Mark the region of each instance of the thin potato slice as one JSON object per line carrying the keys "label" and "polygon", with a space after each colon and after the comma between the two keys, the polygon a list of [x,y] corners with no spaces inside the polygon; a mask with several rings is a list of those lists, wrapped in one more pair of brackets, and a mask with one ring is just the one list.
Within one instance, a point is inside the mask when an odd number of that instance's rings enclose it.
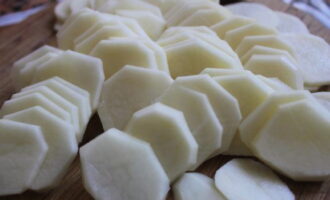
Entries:
{"label": "thin potato slice", "polygon": [[232,75],[236,75],[253,74],[250,71],[242,69],[229,69],[213,68],[205,68],[201,73],[201,74],[205,74],[210,76],[213,77]]}
{"label": "thin potato slice", "polygon": [[252,152],[245,143],[243,143],[238,130],[235,134],[231,144],[228,150],[222,153],[224,155],[247,157],[254,157],[253,153]]}
{"label": "thin potato slice", "polygon": [[85,145],[80,150],[80,159],[81,161],[84,185],[88,192],[96,199],[102,200],[111,199],[132,200],[130,199],[141,200],[161,200],[165,199],[169,188],[169,181],[161,165],[149,144],[135,138],[125,133],[115,129],[111,129]]}
{"label": "thin potato slice", "polygon": [[282,82],[282,81],[277,78],[271,78],[260,75],[257,75],[257,77],[265,83],[275,91],[293,91],[293,89],[286,84]]}
{"label": "thin potato slice", "polygon": [[255,23],[255,20],[254,20],[250,18],[239,16],[235,16],[235,15],[233,16],[228,18],[212,26],[211,25],[211,29],[217,33],[218,37],[224,39],[225,35],[227,32],[235,29],[246,25]]}
{"label": "thin potato slice", "polygon": [[318,101],[322,105],[330,112],[330,92],[316,92],[318,93],[313,93],[313,95]]}
{"label": "thin potato slice", "polygon": [[275,13],[279,19],[279,22],[276,28],[280,33],[295,33],[300,34],[304,33],[305,34],[309,34],[309,31],[306,25],[297,17],[293,15],[282,12],[275,12]]}
{"label": "thin potato slice", "polygon": [[165,53],[164,49],[155,42],[154,42],[151,40],[142,40],[145,45],[151,49],[154,53],[156,59],[157,67],[158,70],[163,71],[167,73],[169,73],[169,69],[167,59],[166,53]]}
{"label": "thin potato slice", "polygon": [[54,10],[54,12],[56,16],[57,20],[61,21],[59,22],[64,22],[71,14],[70,6],[70,2],[73,0],[64,0],[57,4]]}

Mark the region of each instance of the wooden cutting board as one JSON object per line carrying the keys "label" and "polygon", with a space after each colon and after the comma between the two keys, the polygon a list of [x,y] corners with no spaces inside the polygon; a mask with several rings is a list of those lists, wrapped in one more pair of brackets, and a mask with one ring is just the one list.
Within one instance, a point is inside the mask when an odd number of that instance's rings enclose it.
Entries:
{"label": "wooden cutting board", "polygon": [[[0,105],[11,96],[14,92],[13,86],[10,80],[9,75],[13,62],[41,46],[45,44],[56,45],[55,31],[53,31],[53,26],[55,19],[53,12],[54,6],[52,3],[49,8],[40,13],[36,14],[20,24],[4,28],[0,28]],[[82,183],[79,159],[77,157],[64,179],[58,187],[53,190],[42,193],[27,192],[20,195],[0,197],[0,200],[81,200],[89,200],[93,199],[85,190]],[[295,182],[286,178],[281,176],[295,194],[297,200],[330,200],[330,181],[322,183],[317,183]],[[251,0],[251,2],[261,2],[273,9],[294,14],[304,21],[312,33],[320,36],[330,43],[330,30],[324,27],[312,17],[297,10],[283,3],[279,0]],[[210,160],[201,166],[197,171],[212,177],[217,169],[233,157],[225,156],[219,156]],[[82,145],[89,141],[103,132],[98,116],[94,115],[89,124]],[[170,193],[167,200],[173,200]]]}

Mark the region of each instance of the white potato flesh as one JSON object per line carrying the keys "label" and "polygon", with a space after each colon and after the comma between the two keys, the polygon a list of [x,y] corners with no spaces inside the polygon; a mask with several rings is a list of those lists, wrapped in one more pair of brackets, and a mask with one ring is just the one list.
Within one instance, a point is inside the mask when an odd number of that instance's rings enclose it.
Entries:
{"label": "white potato flesh", "polygon": [[250,18],[239,16],[234,15],[212,26],[211,27],[212,30],[217,33],[218,37],[224,39],[225,35],[227,32],[238,28],[246,25],[255,23],[255,20],[254,20]]}
{"label": "white potato flesh", "polygon": [[330,113],[321,105],[317,103],[315,99],[307,99],[289,103],[280,106],[275,114],[253,141],[251,145],[256,156],[281,173],[297,181],[323,181],[329,178],[330,174],[329,144],[330,136]]}
{"label": "white potato flesh", "polygon": [[205,68],[201,73],[201,74],[205,74],[210,76],[213,77],[232,75],[250,74],[253,74],[250,71],[242,69],[229,69],[213,68]]}
{"label": "white potato flesh", "polygon": [[290,190],[288,186],[283,182],[280,179],[277,175],[272,172],[272,170],[263,165],[258,162],[248,159],[233,159],[218,169],[215,175],[215,183],[218,190],[228,199],[242,199],[267,200],[271,200],[275,199],[280,200],[294,200],[295,198],[294,194]]}
{"label": "white potato flesh", "polygon": [[198,149],[198,145],[191,132],[190,131],[187,123],[182,112],[180,111],[164,105],[160,103],[157,103],[142,109],[135,113],[126,126],[125,131],[129,134],[150,144],[171,182],[175,180],[185,172],[189,170],[196,162]]}
{"label": "white potato flesh", "polygon": [[271,78],[260,75],[257,75],[257,77],[265,83],[275,91],[292,91],[293,89],[286,84],[282,82],[282,81],[277,78]]}
{"label": "white potato flesh", "polygon": [[93,110],[95,110],[98,104],[101,91],[104,80],[104,75],[103,71],[102,62],[100,59],[90,56],[71,51],[67,51],[48,62],[38,68],[35,74],[34,78],[33,83],[35,83],[57,76],[89,92],[90,94],[90,102]]}
{"label": "white potato flesh", "polygon": [[262,129],[266,124],[273,116],[276,112],[280,105],[301,100],[306,99],[311,97],[310,93],[303,91],[288,91],[286,92],[276,92],[269,96],[267,100],[252,112],[247,118],[243,120],[239,128],[242,141],[249,146],[255,137],[257,137]]}
{"label": "white potato flesh", "polygon": [[280,55],[262,55],[254,54],[244,66],[246,69],[251,71],[255,74],[259,74],[268,77],[273,78],[277,78],[282,81],[289,86],[294,89],[300,90],[304,88],[303,79],[301,73],[296,64],[290,61],[286,56]]}
{"label": "white potato flesh", "polygon": [[59,119],[66,122],[70,123],[71,118],[69,113],[58,105],[53,102],[42,94],[34,93],[36,94],[30,94],[16,98],[5,101],[0,111],[0,116],[4,116],[5,115],[10,114],[26,109],[31,108],[29,107],[39,106],[50,112],[54,115]]}
{"label": "white potato flesh", "polygon": [[174,196],[176,200],[226,200],[226,198],[219,192],[215,186],[215,181],[210,178],[202,174],[196,173],[186,173],[174,184],[173,188]]}
{"label": "white potato flesh", "polygon": [[293,57],[288,51],[274,48],[259,45],[255,45],[257,46],[254,46],[247,52],[241,57],[241,60],[243,64],[247,64],[246,63],[252,56],[256,54],[261,55],[282,55],[287,57],[291,62],[296,63],[296,61]]}
{"label": "white potato flesh", "polygon": [[240,156],[248,157],[252,157],[254,156],[252,152],[247,146],[247,145],[243,143],[241,138],[240,135],[239,131],[237,131],[228,150],[222,153],[223,155]]}
{"label": "white potato flesh", "polygon": [[180,32],[185,32],[190,31],[188,32],[194,33],[199,32],[197,33],[205,34],[209,36],[217,36],[211,29],[205,26],[186,27],[184,27],[178,26],[176,27],[168,27],[162,34],[159,39],[159,40],[168,38],[177,34],[182,33]]}
{"label": "white potato flesh", "polygon": [[239,106],[238,102],[234,97],[215,81],[207,75],[198,75],[192,76],[180,77],[176,79],[174,83],[187,88],[197,91],[206,95],[217,117],[223,128],[223,131],[221,148],[217,150],[216,154],[220,154],[228,149],[241,120],[241,115]]}
{"label": "white potato flesh", "polygon": [[188,88],[187,88],[174,84],[159,98],[160,102],[183,112],[184,115],[190,129],[199,147],[198,152],[197,163],[190,169],[195,170],[201,164],[205,161],[217,150],[221,147],[222,142],[223,130],[222,126],[217,117],[206,95]]}
{"label": "white potato flesh", "polygon": [[109,78],[123,67],[126,65],[133,65],[151,69],[157,69],[157,63],[155,53],[149,48],[141,41],[137,38],[113,38],[110,40],[104,40],[97,44],[95,48],[92,50],[91,55],[95,57],[100,58],[103,62],[104,73],[107,80]]}
{"label": "white potato flesh", "polygon": [[64,0],[57,4],[54,10],[55,15],[56,15],[57,20],[59,20],[61,22],[65,21],[71,14],[70,6],[70,2],[73,0]]}
{"label": "white potato flesh", "polygon": [[158,70],[163,71],[167,73],[169,73],[169,69],[167,59],[166,53],[165,53],[164,49],[155,42],[151,40],[142,40],[143,43],[152,50],[155,56]]}
{"label": "white potato flesh", "polygon": [[279,22],[276,28],[280,33],[295,33],[299,34],[303,33],[308,34],[309,32],[309,31],[306,25],[297,17],[293,15],[282,12],[276,11],[275,13],[279,19]]}
{"label": "white potato flesh", "polygon": [[330,113],[330,92],[316,92],[318,93],[313,93],[313,95],[318,101],[321,105],[323,105]]}
{"label": "white potato flesh", "polygon": [[40,127],[43,134],[45,140],[48,145],[48,150],[44,160],[35,178],[29,188],[33,190],[44,190],[53,188],[57,186],[62,178],[65,174],[76,155],[78,150],[77,144],[73,127],[70,124],[59,119],[49,112],[42,108],[37,106],[8,115],[4,116],[4,119],[6,119],[30,124],[35,125]]}
{"label": "white potato flesh", "polygon": [[9,120],[1,119],[0,122],[0,160],[0,195],[9,195],[21,193],[28,189],[38,172],[43,162],[48,150],[48,146],[42,134],[40,127],[28,124],[11,121]]}
{"label": "white potato flesh", "polygon": [[22,89],[22,92],[28,91],[41,86],[45,86],[51,89],[51,90],[70,102],[74,105],[78,107],[79,117],[79,121],[81,129],[81,133],[82,135],[77,138],[82,138],[85,131],[85,129],[90,118],[92,113],[89,94],[87,91],[80,88],[58,77],[53,77],[55,78],[48,79],[44,81],[34,84]]}
{"label": "white potato flesh", "polygon": [[236,49],[240,43],[244,38],[249,36],[268,35],[273,35],[277,34],[277,32],[274,28],[270,28],[266,26],[260,25],[256,23],[251,24],[245,25],[235,29],[231,30],[225,33],[224,40],[226,40],[233,49]]}
{"label": "white potato flesh", "polygon": [[330,47],[328,43],[322,38],[309,34],[287,34],[281,36],[290,46],[294,50],[298,64],[303,76],[305,84],[311,86],[319,86],[323,85],[330,84],[330,68],[329,64],[330,60]]}
{"label": "white potato flesh", "polygon": [[58,94],[54,92],[49,88],[46,86],[38,86],[40,87],[31,88],[27,90],[22,91],[13,95],[12,98],[13,99],[19,98],[30,94],[41,94],[49,100],[54,103],[60,107],[64,110],[68,112],[70,116],[70,120],[69,121],[72,125],[73,126],[76,133],[77,141],[81,141],[81,138],[78,137],[81,135],[81,130],[82,132],[79,122],[79,115],[77,106],[76,106]]}
{"label": "white potato flesh", "polygon": [[241,69],[241,63],[234,58],[228,55],[224,52],[216,48],[212,45],[200,39],[196,38],[197,39],[181,42],[176,44],[165,48],[167,55],[170,72],[173,77],[198,74],[207,67],[222,68],[226,68]]}
{"label": "white potato flesh", "polygon": [[85,8],[91,8],[92,6],[92,2],[89,0],[71,0],[70,5],[70,9],[72,14],[74,14]]}
{"label": "white potato flesh", "polygon": [[141,27],[147,34],[151,39],[157,39],[161,34],[164,30],[166,26],[166,23],[163,17],[156,15],[149,11],[148,12],[144,11],[128,10],[117,10],[116,13],[118,15],[130,18],[135,19]]}
{"label": "white potato flesh", "polygon": [[156,100],[171,84],[173,80],[167,73],[160,71],[130,66],[125,66],[104,83],[101,99],[98,111],[104,130],[107,130],[111,128],[123,129],[135,112],[149,105],[153,104]]}
{"label": "white potato flesh", "polygon": [[167,176],[150,145],[125,133],[115,129],[111,129],[96,138],[84,146],[80,150],[80,158],[85,189],[96,199],[102,200],[111,199],[132,200],[130,199],[141,200],[161,200],[165,199],[169,188],[169,181]]}
{"label": "white potato flesh", "polygon": [[237,3],[226,6],[227,10],[228,9],[234,14],[238,15],[255,19],[257,22],[265,26],[274,27],[278,26],[279,20],[279,19],[275,13],[275,12],[266,6],[262,4],[258,3],[244,2],[240,2],[242,3]]}

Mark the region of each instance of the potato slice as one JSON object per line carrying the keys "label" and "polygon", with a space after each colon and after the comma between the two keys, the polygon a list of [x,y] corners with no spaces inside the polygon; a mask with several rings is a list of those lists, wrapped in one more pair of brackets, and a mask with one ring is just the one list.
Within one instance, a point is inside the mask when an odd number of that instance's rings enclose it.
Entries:
{"label": "potato slice", "polygon": [[301,34],[301,33],[305,34],[309,34],[309,31],[306,25],[297,17],[293,15],[282,12],[276,11],[275,13],[279,19],[279,22],[276,28],[280,33],[294,33]]}
{"label": "potato slice", "polygon": [[61,108],[69,113],[70,118],[69,122],[74,128],[76,135],[77,141],[79,141],[80,142],[82,138],[78,137],[82,135],[82,131],[79,122],[79,115],[77,106],[76,106],[59,95],[51,90],[51,89],[45,86],[39,86],[37,87],[31,88],[27,90],[22,91],[13,95],[11,99],[14,99],[26,96],[30,94],[41,94],[49,100],[57,105]]}
{"label": "potato slice", "polygon": [[169,181],[166,174],[149,144],[142,141],[120,131],[115,129],[111,129],[106,132],[82,147],[80,150],[80,157],[85,189],[96,199],[102,200],[111,199],[116,199],[129,200],[133,199],[140,200],[161,200],[165,199],[169,188]]}
{"label": "potato slice", "polygon": [[275,13],[271,9],[264,5],[259,3],[243,2],[239,3],[237,3],[226,6],[227,10],[228,9],[234,14],[251,18],[255,19],[257,22],[265,26],[274,27],[278,26],[279,20],[279,19]]}
{"label": "potato slice", "polygon": [[259,74],[268,77],[273,78],[277,78],[282,81],[289,86],[294,89],[300,90],[304,88],[303,79],[301,73],[296,64],[292,62],[286,57],[282,55],[260,55],[256,54],[251,57],[249,61],[244,65],[245,69],[252,71],[255,74]]}
{"label": "potato slice", "polygon": [[162,34],[159,39],[159,40],[169,38],[174,35],[179,34],[183,32],[187,32],[187,31],[191,33],[198,33],[205,34],[209,36],[217,36],[211,29],[205,26],[201,26],[187,27],[175,26],[177,27],[168,27]]}
{"label": "potato slice", "polygon": [[259,134],[253,141],[251,145],[256,156],[268,164],[281,173],[297,181],[322,181],[327,179],[330,175],[329,143],[330,135],[330,113],[324,107],[317,103],[315,99],[307,99],[281,105],[273,116]]}
{"label": "potato slice", "polygon": [[158,70],[163,71],[167,73],[169,73],[169,65],[168,67],[167,57],[165,52],[164,49],[155,42],[151,40],[141,40],[143,43],[153,51],[155,56]]}
{"label": "potato slice", "polygon": [[125,66],[104,83],[101,99],[98,111],[104,130],[107,130],[113,128],[123,129],[135,112],[155,102],[156,99],[171,85],[172,81],[171,77],[167,74],[160,71],[130,66]]}
{"label": "potato slice", "polygon": [[[302,73],[305,84],[311,86],[318,86],[330,84],[330,67],[328,63],[330,62],[330,47],[328,43],[324,39],[317,36],[312,35],[308,34],[289,34],[281,36],[290,46],[294,50],[299,67]],[[310,51],[311,48],[314,51]]]}
{"label": "potato slice", "polygon": [[260,75],[257,75],[257,77],[265,83],[275,91],[293,91],[293,89],[286,84],[282,82],[282,81],[277,78],[271,78]]}
{"label": "potato slice", "polygon": [[199,146],[198,152],[197,163],[190,169],[194,170],[201,164],[205,161],[217,150],[221,147],[222,142],[223,130],[222,126],[217,117],[206,95],[196,91],[174,84],[159,98],[159,101],[164,104],[170,106],[183,112],[186,120],[191,131],[195,139]]}
{"label": "potato slice", "polygon": [[270,200],[274,199],[283,200],[295,200],[294,194],[290,190],[287,185],[280,180],[270,169],[263,165],[255,161],[247,159],[233,159],[217,170],[215,177],[215,182],[216,186],[220,191],[227,199],[244,199],[249,198],[256,200]]}
{"label": "potato slice", "polygon": [[29,188],[33,190],[43,190],[53,188],[57,185],[64,175],[77,154],[78,149],[74,131],[73,127],[70,124],[59,119],[52,114],[41,107],[37,106],[8,115],[4,116],[4,120],[5,119],[26,123],[39,126],[48,145],[48,151],[44,160],[40,168],[38,173]]}
{"label": "potato slice", "polygon": [[202,174],[196,173],[186,173],[175,183],[173,187],[175,199],[178,200],[226,200],[226,198],[216,189],[214,181],[210,178]]}
{"label": "potato slice", "polygon": [[244,38],[249,36],[266,35],[273,35],[277,34],[277,32],[274,28],[270,28],[266,26],[260,25],[256,23],[251,24],[245,25],[235,29],[231,30],[225,33],[224,40],[226,40],[233,49],[236,49],[240,43]]}
{"label": "potato slice", "polygon": [[255,23],[255,20],[254,20],[250,18],[240,16],[236,16],[234,15],[218,23],[211,26],[211,29],[217,33],[218,37],[224,39],[225,35],[227,32],[238,28],[246,25]]}
{"label": "potato slice", "polygon": [[243,143],[241,138],[240,135],[239,131],[237,131],[234,136],[231,144],[228,150],[222,153],[224,155],[247,157],[254,157],[254,156],[252,152],[245,143]]}
{"label": "potato slice", "polygon": [[206,95],[219,121],[222,125],[223,129],[222,141],[221,148],[217,150],[216,154],[220,154],[228,149],[240,123],[241,119],[241,115],[239,105],[237,100],[228,92],[214,80],[208,76],[204,75],[198,75],[194,76],[179,77],[175,80],[174,84],[175,84],[197,91]]}
{"label": "potato slice", "polygon": [[92,3],[91,0],[71,0],[70,5],[70,9],[72,14],[74,14],[85,8],[90,8],[92,7]]}
{"label": "potato slice", "polygon": [[70,4],[72,0],[65,0],[60,2],[56,5],[56,6],[54,10],[54,12],[56,16],[57,20],[61,21],[59,22],[64,22],[71,14]]}
{"label": "potato slice", "polygon": [[0,195],[9,195],[21,193],[28,189],[37,174],[39,169],[43,162],[48,150],[48,146],[41,132],[40,127],[8,120],[1,119],[0,122],[0,156]]}
{"label": "potato slice", "polygon": [[205,74],[210,76],[213,77],[232,75],[236,75],[253,74],[250,71],[242,69],[229,69],[213,68],[205,68],[201,73],[201,74]]}
{"label": "potato slice", "polygon": [[330,92],[316,92],[318,93],[313,93],[313,95],[318,101],[322,105],[330,112]]}
{"label": "potato slice", "polygon": [[104,80],[104,76],[102,64],[101,60],[91,56],[85,55],[71,51],[67,51],[48,62],[38,68],[33,79],[33,83],[35,83],[57,76],[76,85],[77,86],[89,92],[91,105],[93,110],[95,110],[98,104],[101,91]]}
{"label": "potato slice", "polygon": [[196,163],[198,149],[198,145],[189,129],[189,128],[182,112],[159,103],[157,103],[142,109],[135,113],[125,128],[125,132],[150,144],[171,182],[175,180]]}

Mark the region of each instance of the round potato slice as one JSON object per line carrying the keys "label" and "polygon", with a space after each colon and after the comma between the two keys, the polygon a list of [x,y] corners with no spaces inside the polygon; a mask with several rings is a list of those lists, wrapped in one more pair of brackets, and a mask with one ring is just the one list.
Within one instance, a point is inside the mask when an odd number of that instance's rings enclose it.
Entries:
{"label": "round potato slice", "polygon": [[198,146],[189,128],[182,112],[159,103],[157,103],[142,109],[135,113],[129,122],[125,129],[125,132],[150,144],[168,176],[171,182],[176,179],[196,163]]}
{"label": "round potato slice", "polygon": [[0,195],[9,195],[21,193],[28,189],[30,185],[33,181],[39,170],[39,169],[43,162],[48,150],[48,146],[42,134],[40,127],[32,125],[1,119],[0,122],[0,171]]}
{"label": "round potato slice", "polygon": [[255,200],[270,200],[274,199],[283,200],[295,200],[294,194],[290,190],[287,185],[280,180],[270,169],[263,165],[255,161],[247,159],[233,159],[217,170],[215,177],[215,183],[218,190],[224,195],[226,199],[242,199],[251,198]]}
{"label": "round potato slice", "polygon": [[277,24],[276,29],[281,33],[294,33],[301,34],[301,33],[305,34],[309,34],[309,31],[306,25],[297,17],[293,15],[282,12],[280,12],[276,11],[275,13],[279,19],[279,23]]}
{"label": "round potato slice", "polygon": [[226,200],[226,198],[219,192],[215,186],[214,180],[202,174],[196,173],[186,173],[175,183],[173,187],[175,199],[178,200]]}
{"label": "round potato slice", "polygon": [[29,188],[33,190],[43,190],[52,188],[56,187],[59,182],[62,178],[66,172],[71,163],[74,159],[77,153],[78,149],[74,131],[73,127],[70,124],[59,119],[49,112],[42,108],[37,106],[8,115],[4,116],[4,120],[5,119],[26,123],[34,125],[39,126],[48,145],[48,150],[45,159],[42,164],[40,168],[38,173]]}
{"label": "round potato slice", "polygon": [[80,157],[82,168],[83,178],[85,187],[90,194],[96,199],[102,200],[111,199],[132,200],[130,199],[141,200],[161,200],[165,199],[169,188],[169,181],[167,176],[152,149],[150,145],[127,134],[115,129],[111,129],[106,132],[82,147],[80,150]]}

